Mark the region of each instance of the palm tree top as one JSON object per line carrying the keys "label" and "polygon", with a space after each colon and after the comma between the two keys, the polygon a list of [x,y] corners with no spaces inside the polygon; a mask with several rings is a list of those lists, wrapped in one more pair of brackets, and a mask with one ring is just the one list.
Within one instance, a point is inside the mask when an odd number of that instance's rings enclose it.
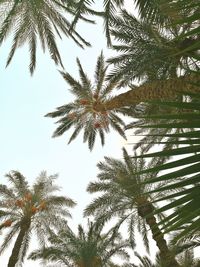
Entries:
{"label": "palm tree top", "polygon": [[83,130],[83,141],[87,143],[91,151],[95,142],[96,135],[99,134],[101,140],[101,144],[104,145],[105,141],[105,133],[110,132],[110,126],[125,138],[124,132],[121,126],[124,126],[124,122],[118,115],[116,110],[103,110],[99,111],[95,108],[98,104],[103,105],[107,100],[111,98],[111,93],[118,84],[117,80],[115,83],[106,81],[106,76],[107,66],[104,59],[103,53],[101,53],[97,60],[95,75],[95,83],[93,84],[85,73],[78,58],[77,61],[78,67],[79,69],[80,81],[78,81],[72,77],[69,73],[60,71],[61,74],[66,81],[70,86],[70,92],[75,96],[75,100],[68,104],[58,107],[56,111],[47,114],[46,116],[54,118],[57,117],[62,117],[57,122],[59,125],[52,137],[56,137],[61,135],[74,126],[75,129],[69,140],[69,143],[77,137],[81,130]]}
{"label": "palm tree top", "polygon": [[[150,175],[148,174],[136,174],[143,170],[144,170],[150,166],[155,168],[161,161],[157,158],[147,164],[144,160],[137,159],[130,157],[125,149],[123,149],[123,160],[119,160],[111,157],[105,157],[105,161],[100,162],[97,164],[99,171],[97,176],[98,180],[89,183],[87,190],[90,193],[102,193],[98,196],[86,207],[84,214],[86,216],[93,216],[97,217],[99,221],[107,222],[112,218],[118,218],[118,222],[115,227],[118,227],[125,222],[127,222],[129,235],[130,244],[134,247],[135,245],[135,238],[134,231],[137,224],[139,231],[142,235],[147,251],[149,251],[148,231],[146,224],[146,217],[148,214],[152,214],[157,207],[156,203],[152,204],[154,200],[163,196],[159,193],[148,193],[155,189],[165,185],[161,183],[148,185],[145,182],[158,174],[156,171]],[[162,215],[157,219],[163,218],[163,214]]]}
{"label": "palm tree top", "polygon": [[56,234],[52,232],[52,234],[49,240],[51,246],[43,248],[37,250],[31,253],[32,254],[28,257],[34,260],[39,259],[44,259],[46,265],[50,259],[51,260],[69,267],[75,266],[80,267],[98,267],[102,266],[109,267],[113,266],[111,258],[115,255],[121,255],[126,261],[129,257],[127,253],[124,249],[129,246],[127,242],[123,240],[120,234],[111,230],[102,232],[104,226],[99,224],[92,222],[88,220],[88,228],[86,231],[80,224],[78,227],[78,233],[76,234],[69,228],[62,230]]}

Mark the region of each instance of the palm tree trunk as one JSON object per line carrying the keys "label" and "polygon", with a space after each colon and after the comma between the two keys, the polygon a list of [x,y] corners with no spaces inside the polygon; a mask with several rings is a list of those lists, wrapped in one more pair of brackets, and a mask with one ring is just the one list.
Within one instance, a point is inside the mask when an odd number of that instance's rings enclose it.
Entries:
{"label": "palm tree trunk", "polygon": [[168,99],[174,98],[178,93],[185,92],[200,92],[200,86],[195,85],[194,83],[200,83],[200,77],[196,75],[187,76],[165,80],[159,80],[152,82],[146,83],[134,89],[130,90],[115,97],[103,103],[98,103],[94,106],[96,111],[100,111],[111,110],[126,106],[134,105],[143,102],[151,100]]}
{"label": "palm tree trunk", "polygon": [[154,208],[152,204],[150,202],[146,201],[145,200],[138,208],[138,213],[141,217],[145,219],[147,224],[148,224],[152,233],[152,236],[155,241],[158,248],[159,248],[161,260],[163,263],[165,267],[180,267],[180,266],[176,260],[175,257],[169,249],[166,241],[164,238],[164,236],[158,226],[156,220],[155,216],[153,214]]}
{"label": "palm tree trunk", "polygon": [[31,224],[31,220],[29,217],[28,219],[24,219],[21,224],[20,231],[14,245],[11,255],[9,259],[8,266],[6,267],[15,267],[16,264],[19,258],[19,254],[22,243],[24,239],[25,235],[29,229]]}

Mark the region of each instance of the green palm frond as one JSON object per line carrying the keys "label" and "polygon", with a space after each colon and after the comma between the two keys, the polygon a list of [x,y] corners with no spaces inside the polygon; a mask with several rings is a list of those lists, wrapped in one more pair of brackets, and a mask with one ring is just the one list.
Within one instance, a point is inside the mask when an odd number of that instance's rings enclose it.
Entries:
{"label": "green palm frond", "polygon": [[[194,129],[189,136],[190,130],[186,133],[179,134],[175,133],[168,135],[177,138],[174,144],[181,145],[181,148],[173,148],[166,150],[137,156],[141,158],[150,157],[157,157],[161,158],[167,156],[171,156],[175,157],[171,161],[156,167],[156,169],[151,167],[139,173],[150,173],[156,171],[166,170],[167,172],[146,182],[151,184],[163,181],[168,181],[169,185],[160,188],[155,191],[164,193],[168,190],[175,189],[182,189],[178,192],[169,194],[164,197],[156,199],[156,201],[175,199],[169,204],[164,205],[164,206],[156,211],[156,213],[162,212],[167,210],[171,210],[171,215],[170,215],[160,222],[165,224],[163,227],[166,232],[174,230],[182,229],[176,239],[186,236],[190,233],[191,234],[199,230],[200,220],[200,210],[198,204],[200,200],[200,189],[199,182],[200,184],[199,171],[200,171],[199,156],[200,149],[199,142],[199,137],[200,117],[199,108],[200,94],[188,94],[190,98],[187,97],[185,102],[157,102],[156,105],[165,105],[172,108],[175,107],[182,110],[180,114],[170,115],[166,116],[158,115],[147,116],[154,121],[143,126],[146,128],[157,128],[159,127],[169,129],[177,128],[183,126],[189,129],[192,124]],[[178,116],[179,120],[176,124],[171,124],[169,121],[170,117],[173,117]],[[173,180],[181,178],[181,181]],[[160,123],[159,119],[162,119],[162,123]],[[162,135],[165,139],[165,134]]]}
{"label": "green palm frond", "polygon": [[117,11],[121,7],[123,6],[124,2],[124,0],[104,0],[104,28],[107,40],[107,45],[110,46],[112,44],[110,32],[110,26],[112,19],[114,19],[116,15]]}
{"label": "green palm frond", "polygon": [[101,105],[109,99],[113,90],[117,84],[116,82],[113,86],[111,82],[106,82],[106,74],[107,66],[104,59],[103,53],[101,53],[97,60],[97,63],[95,73],[95,84],[93,85],[84,71],[80,62],[77,58],[78,70],[79,68],[80,81],[78,81],[72,77],[68,72],[61,72],[61,74],[68,84],[71,86],[70,91],[75,97],[74,102],[58,107],[56,111],[47,114],[46,116],[54,118],[57,117],[61,117],[57,122],[59,125],[52,136],[54,137],[60,136],[73,127],[75,128],[69,140],[69,143],[77,137],[82,130],[83,132],[83,141],[88,143],[89,149],[92,150],[98,133],[103,146],[105,142],[105,133],[109,132],[111,127],[116,131],[124,138],[126,138],[123,130],[124,124],[123,120],[117,114],[116,110],[105,111],[97,111],[96,106],[100,104]]}
{"label": "green palm frond", "polygon": [[[153,263],[147,256],[143,256],[143,257],[139,255],[136,251],[135,253],[136,258],[137,257],[140,262],[139,265],[136,266],[136,265],[133,267],[159,267],[154,264]],[[162,267],[161,265],[160,267]]]}
{"label": "green palm frond", "polygon": [[[86,41],[74,30],[70,30],[71,24],[69,20],[62,14],[73,14],[73,8],[69,5],[60,0],[56,1],[42,0],[36,2],[26,1],[1,1],[0,6],[0,16],[2,19],[0,22],[0,45],[4,41],[11,32],[14,32],[12,46],[7,61],[7,66],[11,61],[17,48],[20,47],[26,43],[29,45],[30,59],[30,63],[29,68],[32,75],[36,66],[36,57],[37,41],[39,40],[44,51],[47,48],[51,57],[56,64],[63,66],[60,54],[56,43],[55,34],[57,34],[61,39],[61,34],[71,38],[75,43],[81,47],[91,45]],[[72,1],[75,6],[76,1]]]}
{"label": "green palm frond", "polygon": [[[178,140],[177,136],[184,133],[186,134],[194,130],[192,124],[190,124],[191,128],[188,128],[188,123],[184,129],[184,123],[181,124],[181,113],[184,109],[174,107],[174,108],[165,105],[161,106],[156,106],[158,105],[144,103],[139,105],[141,110],[137,111],[137,105],[135,109],[136,111],[134,115],[137,119],[138,115],[139,117],[137,120],[126,125],[125,129],[138,128],[134,131],[134,135],[142,136],[138,142],[134,143],[129,143],[129,145],[134,145],[133,148],[138,150],[138,148],[142,149],[142,153],[146,153],[154,146],[158,144],[163,145],[162,150],[168,150],[172,148],[176,148],[181,145],[187,142],[183,140]],[[154,120],[151,121],[151,114],[162,114],[160,119],[158,115],[156,116],[157,120],[158,128],[152,127],[148,128],[144,126],[154,122]],[[168,119],[168,123],[174,125],[174,128],[164,127],[159,127],[163,122],[163,118]],[[194,118],[194,115],[187,113],[187,119]],[[177,96],[176,101],[182,101],[184,97]],[[195,143],[198,141],[192,140],[188,141],[191,144]],[[177,124],[179,126],[176,128],[175,128]]]}
{"label": "green palm frond", "polygon": [[[118,51],[118,55],[109,59],[108,62],[114,65],[114,68],[109,75],[108,78],[114,80],[120,77],[121,79],[121,85],[131,84],[135,79],[152,81],[150,80],[164,79],[176,77],[179,71],[187,68],[198,70],[198,65],[194,59],[192,54],[187,53],[184,55],[181,51],[185,49],[187,39],[176,37],[179,36],[183,36],[184,30],[177,26],[177,29],[160,29],[158,26],[149,24],[149,22],[139,20],[125,10],[122,10],[120,16],[113,19],[111,33],[118,44],[113,46],[114,50]],[[188,72],[185,69],[185,74]]]}
{"label": "green palm frond", "polygon": [[[186,32],[184,32],[178,36],[177,36],[176,40],[179,41],[177,42],[182,41],[183,45],[183,50],[178,52],[177,55],[183,53],[185,53],[192,54],[194,58],[198,63],[199,59],[199,56],[197,51],[200,49],[199,41],[200,25],[199,6],[198,1],[194,0],[192,1],[175,1],[177,2],[171,1],[169,3],[169,10],[168,8],[169,15],[173,20],[173,24],[178,26],[179,27],[186,27]],[[193,26],[189,28],[185,25],[189,24]]]}
{"label": "green palm frond", "polygon": [[14,198],[15,196],[14,192],[12,191],[14,190],[12,190],[5,185],[1,184],[0,185],[0,190],[1,196],[4,196],[10,198],[8,197]]}
{"label": "green palm frond", "polygon": [[15,235],[18,233],[20,225],[19,227],[19,223],[16,223],[12,229],[11,228],[7,234],[6,232],[6,236],[5,234],[4,239],[2,243],[1,242],[0,253],[1,254],[8,248],[12,241]]}

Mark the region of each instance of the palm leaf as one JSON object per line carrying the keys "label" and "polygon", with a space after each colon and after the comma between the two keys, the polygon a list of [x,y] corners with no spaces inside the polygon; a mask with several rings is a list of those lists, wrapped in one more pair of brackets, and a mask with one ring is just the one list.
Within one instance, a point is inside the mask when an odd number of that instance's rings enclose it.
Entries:
{"label": "palm leaf", "polygon": [[[5,40],[10,33],[13,32],[13,42],[7,61],[7,65],[9,65],[14,55],[17,48],[27,43],[29,44],[30,58],[30,63],[29,68],[32,75],[36,65],[36,46],[37,40],[39,40],[44,52],[46,47],[47,48],[51,57],[55,63],[63,67],[61,57],[56,43],[55,34],[56,34],[61,38],[62,34],[72,39],[75,43],[81,47],[87,46],[91,45],[74,29],[71,29],[71,24],[64,14],[74,14],[74,7],[77,6],[77,1],[71,1],[71,5],[60,0],[48,1],[37,1],[37,3],[29,1],[13,1],[13,0],[6,3],[1,0],[0,7],[0,15],[1,19],[0,26],[0,45]],[[80,19],[88,22],[92,22],[81,15]]]}
{"label": "palm leaf", "polygon": [[[162,175],[154,177],[144,183],[149,184],[164,181],[172,182],[168,185],[151,192],[167,192],[172,189],[181,189],[180,192],[172,194],[167,194],[166,196],[156,200],[157,201],[169,200],[173,202],[167,204],[157,210],[156,213],[171,210],[171,215],[170,215],[160,222],[167,233],[173,230],[177,230],[181,227],[185,226],[186,228],[176,237],[179,238],[191,232],[195,232],[197,230],[200,216],[200,210],[198,204],[200,200],[200,189],[199,185],[200,181],[200,164],[199,160],[200,152],[200,147],[198,144],[200,140],[199,135],[199,130],[200,126],[199,119],[200,115],[199,110],[199,106],[200,94],[196,94],[191,97],[190,102],[157,102],[158,105],[165,105],[171,108],[176,107],[176,110],[180,110],[178,117],[179,122],[175,124],[169,124],[168,121],[171,115],[158,115],[146,116],[147,120],[151,117],[152,122],[143,126],[144,128],[153,127],[151,128],[162,127],[172,128],[183,126],[188,129],[188,135],[176,135],[177,139],[174,143],[178,145],[185,145],[182,147],[170,149],[137,156],[133,156],[138,158],[155,157],[162,158],[168,156],[172,156],[174,157],[172,161],[152,168],[148,168],[137,173],[138,175],[144,173],[158,172],[164,170],[168,171]],[[192,132],[191,130],[192,135],[190,135],[190,129],[192,123],[195,128]],[[173,180],[180,177],[183,180],[175,182]],[[156,121],[162,119],[163,123],[156,123]],[[177,156],[182,158],[175,159]],[[172,117],[176,117],[175,113]],[[176,171],[172,169],[177,168]],[[167,141],[163,143],[169,143]]]}

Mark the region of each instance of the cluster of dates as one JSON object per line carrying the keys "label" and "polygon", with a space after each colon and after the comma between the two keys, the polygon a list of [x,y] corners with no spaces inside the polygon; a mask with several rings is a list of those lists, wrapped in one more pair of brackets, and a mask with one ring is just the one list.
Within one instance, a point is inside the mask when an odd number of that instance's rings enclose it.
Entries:
{"label": "cluster of dates", "polygon": [[[33,198],[32,194],[28,193],[26,193],[22,199],[18,199],[12,203],[9,203],[10,206],[11,204],[18,208],[19,208],[25,211],[25,209],[27,214],[27,212],[32,216],[36,214],[36,213],[44,210],[48,207],[46,207],[46,203],[43,199],[39,204],[33,203]],[[11,219],[7,219],[9,220],[4,221],[0,228],[6,227],[10,227],[12,225],[13,221]]]}
{"label": "cluster of dates", "polygon": [[[93,94],[93,99],[91,100],[84,98],[78,100],[77,102],[80,106],[81,107],[85,107],[93,117],[94,118],[93,127],[96,129],[103,128],[107,128],[109,123],[108,120],[108,115],[109,115],[107,111],[97,111],[96,112],[95,107],[100,101],[97,94]],[[68,117],[70,120],[74,120],[78,118],[78,113],[74,112],[70,112],[68,115]]]}

